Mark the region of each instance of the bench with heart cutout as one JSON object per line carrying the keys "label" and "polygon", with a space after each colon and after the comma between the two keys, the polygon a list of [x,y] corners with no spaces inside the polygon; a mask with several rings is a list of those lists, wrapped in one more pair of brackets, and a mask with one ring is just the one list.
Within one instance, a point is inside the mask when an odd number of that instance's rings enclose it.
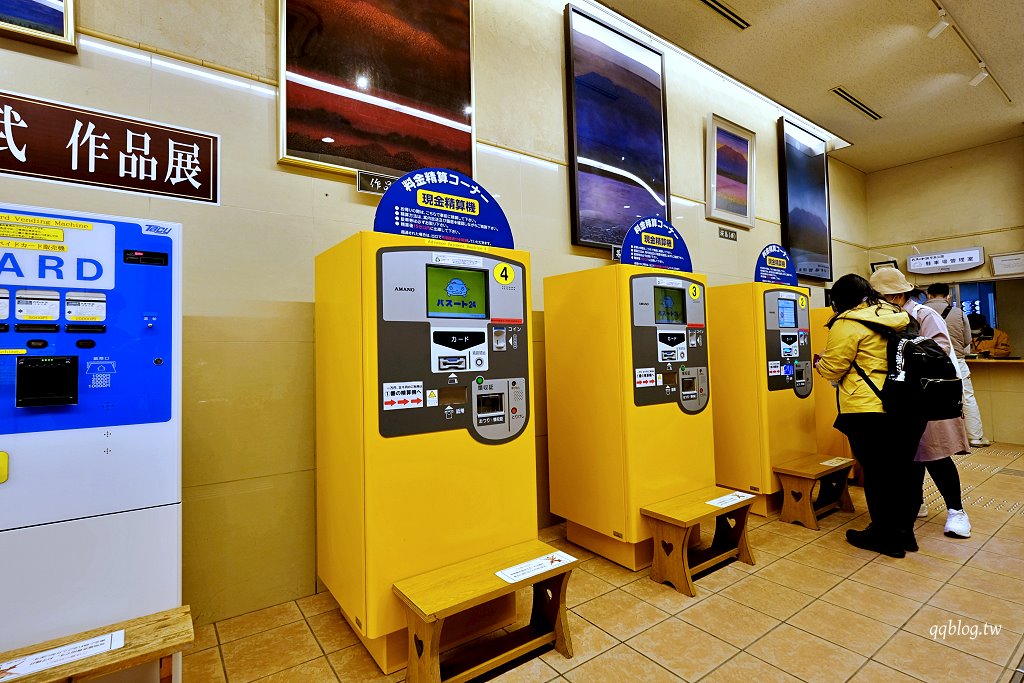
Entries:
{"label": "bench with heart cutout", "polygon": [[[746,528],[747,515],[754,500],[753,496],[717,486],[713,486],[669,499],[641,508],[641,514],[647,517],[652,527],[654,546],[653,560],[650,577],[658,583],[669,583],[679,592],[695,596],[693,575],[734,558],[751,565],[756,563],[747,541]],[[709,522],[714,519],[715,531],[712,543],[707,548],[694,543],[694,534],[699,535],[701,522]]]}
{"label": "bench with heart cutout", "polygon": [[[848,490],[848,478],[855,461],[848,458],[837,458],[821,461],[821,456],[809,456],[772,467],[783,489],[783,502],[779,521],[786,523],[798,522],[808,529],[819,530],[818,519],[826,513],[837,508],[849,512],[855,511]],[[815,484],[819,484],[817,497],[813,497]]]}
{"label": "bench with heart cutout", "polygon": [[[575,559],[538,540],[533,540],[422,574],[394,583],[393,590],[405,607],[408,627],[408,652],[407,683],[459,683],[467,681],[549,643],[566,658],[573,657],[565,601],[569,576],[577,563]],[[439,651],[442,627],[447,617],[529,586],[533,586],[533,607],[529,624],[503,635],[460,648],[442,657]],[[498,576],[501,571],[509,580]]]}
{"label": "bench with heart cutout", "polygon": [[[172,657],[195,640],[189,606],[177,608],[122,622],[0,654],[0,664],[20,660],[25,663],[34,659],[49,660],[33,673],[14,679],[21,683],[56,683],[84,681],[159,660],[160,683],[172,683]],[[96,654],[82,658],[67,655],[68,652],[81,651],[86,643],[123,630],[123,646],[109,649],[95,648]],[[12,674],[18,674],[15,665]]]}

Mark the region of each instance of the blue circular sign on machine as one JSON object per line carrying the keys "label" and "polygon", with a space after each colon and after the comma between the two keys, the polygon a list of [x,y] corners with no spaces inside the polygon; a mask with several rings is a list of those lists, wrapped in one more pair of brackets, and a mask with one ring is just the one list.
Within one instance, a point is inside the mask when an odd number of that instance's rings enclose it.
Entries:
{"label": "blue circular sign on machine", "polygon": [[798,285],[797,275],[794,263],[787,251],[779,244],[768,244],[760,253],[755,268],[754,281],[774,284],[793,285]]}
{"label": "blue circular sign on machine", "polygon": [[393,183],[383,196],[375,214],[374,231],[378,232],[437,239],[461,243],[507,248],[515,248],[510,223],[498,203],[480,184],[464,174],[451,170],[436,168],[426,168],[410,172]]}
{"label": "blue circular sign on machine", "polygon": [[622,244],[621,263],[639,265],[685,272],[692,272],[692,264],[689,252],[681,235],[671,224],[656,216],[650,216],[637,220],[627,232]]}

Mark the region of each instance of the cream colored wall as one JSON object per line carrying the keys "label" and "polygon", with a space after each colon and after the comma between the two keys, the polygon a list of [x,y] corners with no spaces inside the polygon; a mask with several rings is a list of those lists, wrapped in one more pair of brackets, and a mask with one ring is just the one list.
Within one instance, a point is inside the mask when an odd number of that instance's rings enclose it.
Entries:
{"label": "cream colored wall", "polygon": [[[902,269],[916,246],[923,254],[961,247],[982,246],[988,254],[1024,250],[1024,137],[1012,139],[870,174],[867,178],[867,211],[871,261],[895,258]],[[1023,372],[1018,368],[978,365],[971,368],[987,436],[1013,443],[1024,443],[1020,381]],[[984,266],[959,273],[911,276],[911,280],[923,285],[934,281],[969,282],[992,277],[990,262],[987,258]],[[999,297],[999,307],[1020,308],[1013,296]],[[1024,339],[1011,339],[1016,356],[1024,345]],[[1012,284],[1001,284],[1001,288],[1015,288]]]}
{"label": "cream colored wall", "polygon": [[[895,258],[903,268],[916,246],[923,254],[967,246],[984,246],[987,254],[1024,250],[1024,150],[1024,137],[1012,139],[870,174],[867,178],[867,205],[869,241],[872,261]],[[988,262],[981,268],[952,275],[920,276],[917,281],[924,283],[940,280],[970,281],[992,277]]]}
{"label": "cream colored wall", "polygon": [[[351,178],[280,166],[276,162],[276,104],[273,89],[236,78],[230,87],[157,66],[146,51],[118,57],[84,39],[77,57],[0,38],[0,72],[6,89],[222,135],[222,205],[217,207],[0,177],[0,201],[182,222],[184,226],[184,595],[199,625],[298,597],[314,591],[313,256],[371,223],[376,198],[356,193]],[[563,2],[554,0],[474,0],[478,179],[502,201],[520,247],[532,252],[535,307],[542,310],[544,276],[608,264],[607,251],[570,246],[564,91]],[[749,281],[759,249],[780,239],[775,123],[779,110],[672,51],[666,55],[673,221],[685,236],[697,271],[707,273],[711,285]],[[260,75],[273,77],[275,3],[173,1],[145,11],[136,0],[81,0],[80,26]],[[716,224],[703,219],[704,120],[710,110],[757,132],[757,225],[734,242],[718,239]],[[836,161],[830,163],[837,272],[864,267],[864,175]],[[546,512],[546,436],[542,393],[537,404],[537,441],[542,520]],[[542,315],[536,317],[536,367],[543,369]]]}

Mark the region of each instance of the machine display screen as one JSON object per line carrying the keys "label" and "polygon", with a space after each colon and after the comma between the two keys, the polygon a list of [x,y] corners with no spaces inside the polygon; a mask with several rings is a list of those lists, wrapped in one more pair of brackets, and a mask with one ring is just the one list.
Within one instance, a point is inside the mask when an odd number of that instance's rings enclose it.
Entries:
{"label": "machine display screen", "polygon": [[74,405],[78,403],[78,356],[24,356],[17,359],[16,382],[16,407],[38,407]]}
{"label": "machine display screen", "polygon": [[797,328],[796,301],[787,299],[778,299],[778,316],[780,328]]}
{"label": "machine display screen", "polygon": [[427,316],[433,318],[455,318],[488,319],[488,287],[487,271],[427,265],[426,273]]}
{"label": "machine display screen", "polygon": [[664,287],[654,286],[655,312],[655,324],[686,324],[686,317],[683,299],[684,295],[683,290]]}

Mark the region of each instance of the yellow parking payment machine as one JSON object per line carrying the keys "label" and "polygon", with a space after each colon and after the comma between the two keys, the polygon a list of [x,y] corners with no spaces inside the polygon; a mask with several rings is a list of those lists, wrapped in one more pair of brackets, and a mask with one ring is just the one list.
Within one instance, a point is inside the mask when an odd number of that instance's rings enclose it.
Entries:
{"label": "yellow parking payment machine", "polygon": [[[318,573],[371,654],[386,673],[406,665],[405,615],[392,591],[393,582],[537,537],[536,462],[532,410],[529,260],[526,252],[488,247],[464,248],[453,243],[391,234],[360,232],[316,258],[317,512]],[[514,620],[514,599],[468,615],[464,624],[445,624],[447,639],[495,629]]]}
{"label": "yellow parking payment machine", "polygon": [[710,351],[711,363],[715,370],[711,387],[718,409],[715,414],[715,465],[718,485],[759,494],[751,510],[763,515],[776,506],[767,497],[781,489],[772,466],[815,454],[815,405],[810,398],[813,387],[809,290],[803,287],[759,282],[709,288],[709,325],[718,332],[711,338]]}
{"label": "yellow parking payment machine", "polygon": [[567,519],[567,539],[633,570],[652,563],[651,531],[640,515],[640,507],[714,484],[713,437],[705,278],[701,275],[630,265],[616,265],[545,278],[546,374],[551,510]]}

